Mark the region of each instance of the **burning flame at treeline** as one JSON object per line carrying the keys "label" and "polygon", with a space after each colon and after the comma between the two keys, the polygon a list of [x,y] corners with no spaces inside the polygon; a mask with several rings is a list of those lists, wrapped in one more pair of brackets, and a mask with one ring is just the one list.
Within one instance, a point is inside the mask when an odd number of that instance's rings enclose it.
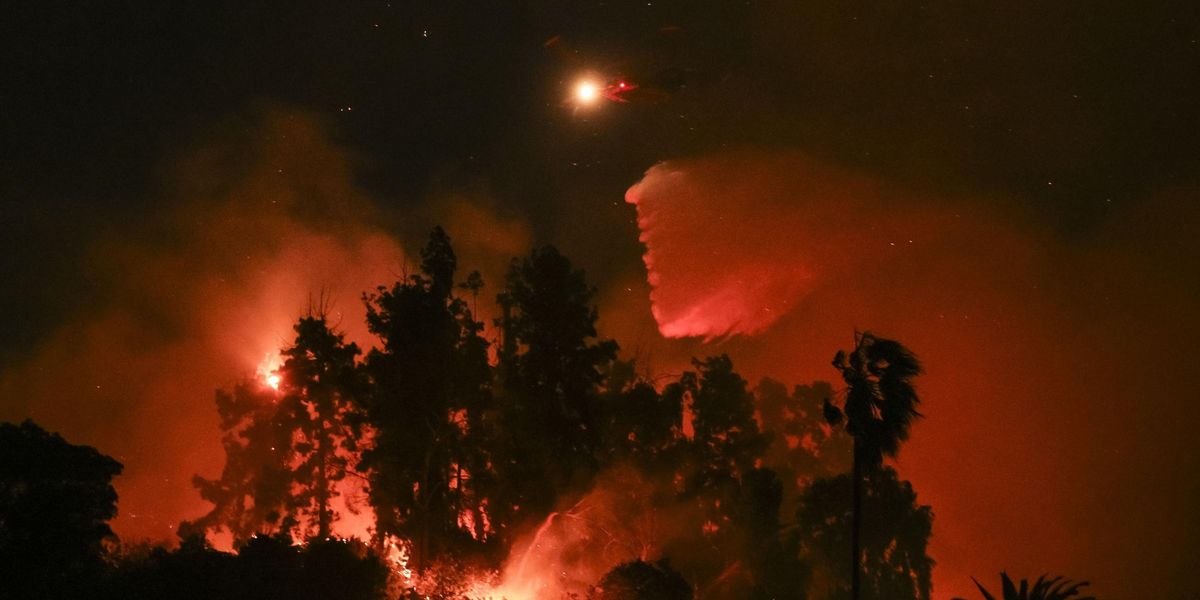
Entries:
{"label": "burning flame at treeline", "polygon": [[[414,541],[392,535],[376,536],[376,516],[367,501],[365,485],[361,477],[346,477],[333,484],[332,501],[335,516],[330,532],[334,538],[368,540],[391,570],[390,595],[482,599],[534,600],[581,597],[594,589],[605,573],[617,565],[634,560],[651,561],[663,558],[664,548],[674,539],[691,537],[680,530],[692,528],[699,539],[716,537],[729,524],[712,518],[700,505],[667,501],[667,511],[662,503],[663,483],[652,481],[645,472],[628,465],[614,465],[596,477],[589,490],[567,507],[548,513],[537,526],[515,540],[500,568],[465,565],[459,562],[431,560],[420,570],[414,563]],[[284,360],[278,353],[266,355],[256,370],[254,379],[247,384],[256,388],[251,395],[274,406],[290,388],[280,368]],[[495,534],[485,499],[480,506],[460,510],[457,527],[477,542],[485,542]],[[821,440],[786,436],[782,443],[815,456],[820,441],[827,441],[832,429],[822,426]],[[290,534],[293,544],[304,545],[307,533],[317,530],[317,514],[302,515]],[[214,547],[237,552],[232,533],[218,525],[205,534]],[[678,438],[692,440],[690,397],[686,397],[678,423],[671,429]],[[723,568],[715,581],[708,582],[722,598],[720,588],[732,580],[739,584],[739,564],[735,560]],[[457,477],[450,479],[450,490],[472,475],[456,464]],[[671,495],[678,491],[682,476],[676,474],[668,486]],[[828,471],[846,467],[838,457],[831,457]],[[361,452],[342,457],[352,466],[361,458]],[[273,527],[262,523],[260,534],[271,534]],[[464,422],[462,413],[449,415],[449,419]],[[368,445],[372,434],[368,429],[362,434]],[[293,459],[289,466],[296,467],[299,460]]]}
{"label": "burning flame at treeline", "polygon": [[[465,564],[420,551],[422,541],[411,536],[377,535],[382,526],[369,501],[368,470],[358,473],[360,453],[371,449],[377,432],[365,427],[358,433],[354,452],[338,449],[347,474],[334,480],[326,511],[335,516],[323,527],[315,510],[296,511],[298,521],[284,528],[252,494],[230,499],[232,507],[246,515],[234,533],[221,509],[188,524],[192,532],[203,531],[217,548],[233,549],[250,535],[286,530],[298,544],[325,529],[327,536],[368,540],[392,567],[396,588],[433,596],[448,588],[470,598],[546,599],[588,592],[613,566],[636,559],[652,561],[663,558],[700,589],[748,587],[751,577],[739,562],[755,543],[725,516],[731,504],[717,488],[707,497],[685,497],[678,493],[685,477],[677,468],[648,472],[616,460],[605,460],[597,472],[545,491],[553,501],[526,497],[503,506],[488,497],[477,497],[446,519],[457,539],[494,547],[481,565]],[[701,289],[691,284],[692,294],[672,287],[671,273],[695,272],[661,236],[676,237],[660,205],[649,202],[655,187],[648,182],[631,191],[628,200],[637,207],[647,253],[654,317],[664,337],[708,337],[757,333],[767,327],[805,292],[809,274],[805,269],[769,270],[754,287],[731,280]],[[797,457],[819,465],[784,483],[784,506],[795,506],[799,480],[843,472],[850,455],[820,418],[820,403],[801,409],[801,399],[782,392],[787,408],[770,417],[762,415],[754,429],[804,421],[801,434],[778,435],[771,449],[744,468],[773,467]],[[275,303],[263,304],[259,324],[270,331],[249,348],[239,345],[256,371],[256,379],[218,397],[218,408],[223,402],[268,424],[296,390],[283,365],[290,337],[278,311],[294,314],[294,306]],[[262,435],[269,442],[247,449],[245,418],[225,423],[227,453],[248,451],[277,470],[296,469],[312,448],[288,457],[286,450],[298,440]],[[396,256],[397,247],[386,243],[361,244],[349,252],[334,252],[316,265],[335,273],[382,256]],[[463,493],[495,466],[448,461],[443,464],[453,475],[440,478],[441,493]],[[280,274],[312,268],[312,235],[296,236],[295,252],[263,272]],[[687,441],[695,434],[685,389],[667,431],[663,445]],[[376,344],[355,314],[330,319],[330,325],[358,343]],[[309,277],[285,277],[263,297],[281,298],[288,289],[294,297],[324,273],[316,271]],[[502,309],[469,288],[456,291],[475,315],[497,316]],[[630,371],[621,386],[652,404],[665,396],[661,380],[638,392],[638,378]],[[493,371],[504,348],[503,338],[485,319],[480,337],[486,339]],[[477,416],[456,409],[445,414],[446,424],[466,428]],[[199,481],[203,498],[211,502],[222,493],[220,481]],[[361,279],[343,281],[343,285],[385,281],[384,269],[368,269]],[[468,230],[455,244],[471,245],[471,228],[451,228],[451,232]],[[554,436],[561,432],[546,426],[535,435]],[[413,496],[426,483],[412,478]],[[612,383],[592,382],[597,394]],[[488,273],[488,282],[504,281],[498,273]],[[738,597],[716,591],[707,597]],[[601,88],[579,91],[600,96]],[[762,258],[753,253],[751,268]],[[343,301],[337,309],[355,309]],[[645,432],[629,432],[632,441]]]}
{"label": "burning flame at treeline", "polygon": [[[502,579],[499,573],[483,571],[453,577],[457,581],[464,596],[471,598],[505,597],[514,600],[539,597],[538,591],[550,586],[529,570],[531,557],[545,543],[546,532],[559,514],[553,512],[535,533],[522,556],[515,558],[513,573],[523,583],[515,584],[507,581],[511,575]],[[375,515],[365,500],[365,490],[361,479],[345,478],[333,484],[332,496],[337,509],[330,531],[336,536],[343,539],[374,540]],[[412,542],[389,534],[377,542],[381,557],[392,571],[394,585],[405,594],[443,587],[438,580],[442,575],[436,567],[419,574],[412,563]],[[275,405],[287,389],[281,369],[283,358],[278,352],[268,352],[256,369],[253,384],[259,387],[260,397],[268,397]],[[485,541],[486,537],[494,533],[484,508],[479,511],[483,521],[477,526],[475,512],[466,508],[458,515],[458,526],[478,541]],[[317,529],[316,515],[302,516],[291,534],[293,544],[304,544],[306,540],[303,532]],[[216,547],[236,551],[231,534],[217,527],[215,533],[207,535]],[[459,479],[451,480],[451,488],[463,477],[469,478],[469,474],[459,468]],[[361,457],[359,452],[343,458],[354,464]],[[363,438],[371,438],[368,430]],[[269,529],[264,527],[262,533],[269,533]],[[419,483],[414,483],[414,489],[419,488]]]}
{"label": "burning flame at treeline", "polygon": [[[203,498],[218,505],[207,515],[180,527],[181,536],[203,533],[218,548],[232,550],[255,534],[288,534],[297,545],[317,536],[367,540],[391,569],[393,594],[435,597],[536,599],[588,594],[614,566],[634,560],[652,561],[667,558],[698,585],[718,589],[711,597],[738,597],[718,590],[754,582],[739,562],[752,542],[721,507],[730,497],[683,494],[691,467],[679,461],[656,471],[633,454],[599,460],[600,467],[583,476],[588,480],[545,490],[555,505],[530,508],[524,501],[501,509],[474,488],[475,477],[503,476],[505,472],[490,473],[495,465],[458,458],[447,461],[442,493],[462,497],[451,535],[480,547],[501,541],[506,558],[446,557],[422,549],[422,541],[379,531],[380,525],[369,500],[370,473],[359,471],[379,432],[369,425],[335,432],[325,438],[296,429],[280,437],[281,423],[298,410],[305,412],[303,421],[329,424],[336,412],[320,413],[319,400],[304,400],[306,383],[291,379],[305,368],[288,367],[300,343],[263,355],[253,379],[217,396],[226,434],[227,466],[261,461],[266,468],[299,473],[318,451],[326,452],[319,468],[323,480],[331,469],[344,471],[329,479],[330,492],[324,498],[290,506],[287,518],[255,507],[260,486],[232,483],[235,498],[218,489],[225,481],[196,479]],[[782,399],[789,407],[770,420],[807,421],[808,432],[780,431],[771,460],[786,466],[796,453],[823,464],[794,476],[786,486],[792,496],[802,480],[835,474],[845,469],[846,446],[821,419],[818,405],[783,392]],[[663,431],[639,431],[638,416],[626,417],[628,432],[598,451],[617,455],[620,443],[645,444],[643,452],[667,453],[666,447],[682,448],[695,437],[690,405],[694,388],[686,388],[683,377],[674,412],[658,420]],[[586,393],[624,395],[649,404],[662,403],[668,394],[635,374],[634,364],[616,367]],[[488,360],[497,388],[503,388],[504,353],[528,351],[506,345],[504,325],[481,331],[481,339],[490,339]],[[444,424],[465,437],[481,422],[462,408],[449,410]],[[730,432],[758,436],[766,415],[746,415],[750,419]],[[764,465],[764,447],[750,463],[732,469],[735,478]],[[427,480],[412,476],[412,497],[420,497]],[[299,321],[318,319],[322,328],[336,326],[312,310]],[[291,496],[303,495],[304,484],[289,480]],[[311,349],[303,359],[317,361]],[[742,381],[743,399],[752,406]],[[353,434],[354,444],[342,443]]]}

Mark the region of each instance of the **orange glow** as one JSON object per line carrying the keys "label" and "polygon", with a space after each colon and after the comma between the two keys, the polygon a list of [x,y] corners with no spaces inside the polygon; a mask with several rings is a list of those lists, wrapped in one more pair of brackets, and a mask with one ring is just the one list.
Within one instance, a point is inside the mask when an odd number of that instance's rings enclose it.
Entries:
{"label": "orange glow", "polygon": [[278,372],[281,365],[281,357],[278,351],[264,353],[264,357],[255,370],[257,378],[265,385],[275,390],[278,390],[282,380]]}
{"label": "orange glow", "polygon": [[[1179,559],[1176,545],[1189,543],[1181,523],[1195,522],[1188,500],[1167,493],[1175,476],[1161,457],[1185,455],[1186,425],[1160,422],[1121,399],[1146,397],[1147,384],[1165,377],[1182,386],[1184,369],[1164,376],[1160,361],[1129,359],[1155,355],[1181,335],[1198,331],[1192,271],[1167,272],[1145,267],[1184,247],[1195,224],[1194,197],[1181,196],[1114,215],[1093,240],[1071,242],[1022,226],[1018,216],[996,212],[981,198],[928,197],[796,154],[746,152],[707,159],[672,161],[654,166],[626,195],[636,208],[649,278],[630,287],[649,290],[650,303],[627,309],[628,297],[616,294],[600,309],[618,340],[655,324],[663,335],[682,338],[655,347],[656,371],[683,370],[691,357],[727,351],[750,382],[767,375],[790,383],[833,379],[830,354],[850,341],[854,328],[868,328],[902,341],[921,355],[928,373],[918,381],[925,413],[895,465],[936,513],[931,548],[935,597],[976,596],[970,578],[1002,567],[1018,572],[1104,573],[1115,588]],[[1147,492],[1166,507],[1152,522],[1119,518],[1120,514],[1139,514]],[[1159,542],[1134,560],[1107,550],[1151,537]],[[1117,498],[1088,496],[1098,481],[1129,492]],[[1149,230],[1171,241],[1151,251],[1141,244]],[[707,345],[704,338],[723,338],[720,346]],[[1139,435],[1156,430],[1152,445]],[[1185,224],[1173,227],[1163,222],[1171,217]],[[1078,363],[1078,373],[1057,366]],[[651,308],[656,322],[641,317]],[[1162,306],[1176,307],[1162,319]],[[1019,532],[1004,524],[1022,522]]]}

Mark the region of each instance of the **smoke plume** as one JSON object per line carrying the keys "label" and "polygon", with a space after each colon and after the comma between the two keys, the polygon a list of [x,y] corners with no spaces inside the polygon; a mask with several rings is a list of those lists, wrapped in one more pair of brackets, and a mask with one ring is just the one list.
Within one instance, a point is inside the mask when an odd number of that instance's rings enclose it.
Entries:
{"label": "smoke plume", "polygon": [[[488,284],[475,302],[484,321],[509,258],[527,252],[530,235],[521,219],[501,216],[482,194],[435,197],[412,211],[421,217],[402,224],[354,184],[352,155],[331,142],[323,122],[308,113],[270,109],[215,129],[165,168],[161,203],[172,208],[150,212],[137,222],[118,224],[95,234],[84,270],[98,293],[94,304],[62,321],[24,360],[0,371],[0,420],[31,418],[72,440],[93,445],[124,463],[126,471],[115,483],[121,500],[114,530],[124,539],[172,540],[180,520],[198,517],[209,508],[191,485],[192,475],[215,476],[224,464],[213,391],[247,377],[263,377],[279,365],[278,351],[292,341],[294,320],[309,311],[325,311],[332,324],[365,349],[375,342],[366,329],[362,294],[406,276],[418,263],[404,251],[420,247],[430,226],[442,222],[455,238],[462,274],[478,267]],[[343,510],[337,533],[366,536],[371,516]],[[398,230],[415,239],[400,240]]]}
{"label": "smoke plume", "polygon": [[[1188,507],[1200,498],[1195,480],[1179,476],[1200,465],[1200,450],[1175,415],[1193,414],[1194,394],[1190,374],[1169,357],[1200,332],[1198,253],[1187,232],[1198,225],[1194,188],[1167,190],[1135,206],[1113,208],[1106,223],[1084,236],[1068,238],[1033,226],[1024,216],[988,209],[992,202],[907,190],[800,155],[747,152],[705,159],[670,161],[654,166],[626,195],[637,210],[653,313],[663,336],[681,338],[669,351],[677,358],[728,351],[744,374],[801,382],[836,377],[827,364],[834,351],[851,346],[854,329],[869,329],[904,342],[923,358],[928,372],[919,382],[925,416],[899,457],[899,469],[936,513],[933,544],[936,597],[973,594],[969,576],[988,576],[1003,568],[1015,573],[1059,572],[1096,581],[1096,593],[1117,597],[1150,596],[1184,573],[1200,567],[1200,522]],[[1122,560],[1105,549],[1129,543],[1145,548],[1136,561]],[[720,348],[702,342],[721,337]]]}

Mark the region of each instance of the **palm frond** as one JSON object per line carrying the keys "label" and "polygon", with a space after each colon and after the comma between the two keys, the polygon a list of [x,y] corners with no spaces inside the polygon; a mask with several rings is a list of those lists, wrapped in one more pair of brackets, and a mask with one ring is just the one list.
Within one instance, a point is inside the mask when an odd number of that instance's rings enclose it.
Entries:
{"label": "palm frond", "polygon": [[[1013,600],[1022,599],[1025,594],[1019,594],[1011,578],[1004,572],[1001,573],[1002,587],[1002,591],[1003,597],[1007,600]],[[1026,588],[1026,580],[1022,580],[1022,588]]]}
{"label": "palm frond", "polygon": [[976,585],[979,590],[986,600],[995,600],[994,596],[976,580],[973,577],[972,580]]}
{"label": "palm frond", "polygon": [[[1079,597],[1082,588],[1089,585],[1088,581],[1074,582],[1062,576],[1058,576],[1050,578],[1046,575],[1040,576],[1030,588],[1028,580],[1022,579],[1018,587],[1006,573],[1002,571],[1001,575],[1002,595],[1003,600],[1095,600],[1093,596]],[[996,600],[994,596],[976,580],[972,579],[986,600]]]}
{"label": "palm frond", "polygon": [[898,453],[901,443],[907,439],[913,421],[922,415],[917,409],[920,399],[911,380],[922,372],[922,366],[915,354],[895,340],[875,337],[870,331],[856,335],[856,347],[851,353],[839,352],[833,359],[833,366],[839,370],[848,385],[844,409],[848,432],[855,436],[863,459],[872,464],[880,464],[884,456],[894,456]]}

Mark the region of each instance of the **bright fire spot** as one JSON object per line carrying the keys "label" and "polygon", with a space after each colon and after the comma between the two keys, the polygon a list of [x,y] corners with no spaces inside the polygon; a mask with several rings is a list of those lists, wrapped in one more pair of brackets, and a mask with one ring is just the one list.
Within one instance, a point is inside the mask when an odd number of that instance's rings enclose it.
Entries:
{"label": "bright fire spot", "polygon": [[589,104],[595,102],[599,97],[601,91],[599,86],[595,83],[591,81],[583,81],[578,83],[575,89],[575,94],[578,101],[585,104]]}
{"label": "bright fire spot", "polygon": [[393,536],[388,536],[385,541],[385,558],[392,566],[393,572],[399,573],[402,578],[401,583],[406,591],[414,588],[413,572],[408,566],[410,556],[408,545],[402,540]]}
{"label": "bright fire spot", "polygon": [[257,379],[273,389],[278,390],[281,380],[278,370],[281,365],[281,356],[277,353],[266,353],[264,357],[255,370]]}

